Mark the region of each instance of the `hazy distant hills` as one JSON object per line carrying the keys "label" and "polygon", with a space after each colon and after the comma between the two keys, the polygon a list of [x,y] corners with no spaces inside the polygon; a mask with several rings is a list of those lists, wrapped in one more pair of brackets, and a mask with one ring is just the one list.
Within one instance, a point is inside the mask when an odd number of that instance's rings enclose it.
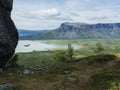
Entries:
{"label": "hazy distant hills", "polygon": [[49,39],[84,39],[97,38],[101,38],[105,39],[110,38],[120,38],[120,23],[106,23],[90,24],[82,23],[78,22],[74,23],[65,22],[67,23],[62,23],[60,27],[54,30],[48,31],[43,31],[38,34],[25,36],[20,37],[20,39],[29,40],[34,40]]}
{"label": "hazy distant hills", "polygon": [[22,36],[35,35],[39,33],[46,32],[49,30],[29,30],[19,29],[18,31],[20,38]]}

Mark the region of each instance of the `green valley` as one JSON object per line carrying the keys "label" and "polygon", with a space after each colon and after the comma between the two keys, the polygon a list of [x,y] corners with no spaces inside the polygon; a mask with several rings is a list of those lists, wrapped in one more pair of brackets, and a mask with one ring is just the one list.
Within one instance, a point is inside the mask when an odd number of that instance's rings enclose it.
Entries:
{"label": "green valley", "polygon": [[[1,80],[0,78],[0,83],[4,82],[11,83],[15,83],[17,86],[13,88],[5,89],[8,90],[58,90],[107,90],[118,90],[120,87],[120,80],[119,76],[120,68],[120,50],[119,46],[120,44],[119,39],[103,40],[105,39],[83,39],[79,40],[54,40],[42,41],[47,43],[64,44],[68,45],[69,44],[76,44],[74,43],[81,45],[80,49],[69,49],[60,50],[40,51],[35,51],[27,53],[17,53],[18,57],[17,63],[19,64],[19,67],[11,68],[6,69],[5,71],[0,74]],[[68,54],[65,53],[69,51],[68,50],[73,53],[72,58],[72,60],[70,60]],[[95,50],[99,50],[99,53],[96,53]],[[104,50],[100,49],[104,47]],[[99,43],[100,45],[96,44]]]}

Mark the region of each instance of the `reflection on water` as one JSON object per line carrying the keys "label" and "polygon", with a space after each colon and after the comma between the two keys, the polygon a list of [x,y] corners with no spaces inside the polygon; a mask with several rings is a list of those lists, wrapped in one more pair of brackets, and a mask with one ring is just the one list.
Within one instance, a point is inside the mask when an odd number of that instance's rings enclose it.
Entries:
{"label": "reflection on water", "polygon": [[[18,43],[18,45],[16,49],[16,52],[27,52],[40,51],[46,51],[56,49],[63,49],[67,48],[67,45],[63,45],[51,44],[43,43],[42,41],[38,40],[34,41],[30,40],[20,40]],[[78,45],[71,45],[75,48],[73,49],[77,49],[81,47]]]}

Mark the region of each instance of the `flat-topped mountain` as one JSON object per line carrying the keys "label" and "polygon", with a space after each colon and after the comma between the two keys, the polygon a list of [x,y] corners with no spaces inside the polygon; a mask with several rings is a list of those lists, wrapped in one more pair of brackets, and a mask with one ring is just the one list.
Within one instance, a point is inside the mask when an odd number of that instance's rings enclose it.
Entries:
{"label": "flat-topped mountain", "polygon": [[31,38],[21,37],[21,39],[82,39],[97,38],[105,38],[103,39],[112,38],[120,38],[120,23],[106,23],[90,24],[77,22],[75,23],[64,22],[66,23],[62,23],[60,27],[54,30],[53,30],[46,32],[41,33],[36,35],[31,36]]}

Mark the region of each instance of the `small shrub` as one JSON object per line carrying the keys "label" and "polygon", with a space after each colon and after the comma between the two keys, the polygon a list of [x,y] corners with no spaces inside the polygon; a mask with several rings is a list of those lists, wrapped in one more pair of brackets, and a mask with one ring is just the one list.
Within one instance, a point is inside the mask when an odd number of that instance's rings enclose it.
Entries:
{"label": "small shrub", "polygon": [[105,50],[102,45],[103,44],[97,43],[96,44],[96,48],[94,50],[95,53],[98,54],[103,54]]}
{"label": "small shrub", "polygon": [[68,48],[66,52],[66,58],[68,61],[72,61],[73,60],[74,50],[72,46],[70,45],[72,44],[68,44]]}
{"label": "small shrub", "polygon": [[55,60],[59,62],[66,62],[73,61],[74,51],[73,46],[72,48],[71,44],[68,44],[68,49],[66,50],[60,50],[55,53]]}
{"label": "small shrub", "polygon": [[57,63],[58,62],[66,62],[66,51],[60,50],[61,51],[57,51],[55,54],[55,57],[54,57]]}

